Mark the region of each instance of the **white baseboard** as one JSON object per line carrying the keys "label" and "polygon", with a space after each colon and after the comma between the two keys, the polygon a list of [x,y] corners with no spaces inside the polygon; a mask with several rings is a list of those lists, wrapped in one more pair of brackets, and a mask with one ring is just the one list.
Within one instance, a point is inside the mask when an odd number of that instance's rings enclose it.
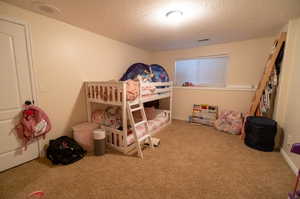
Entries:
{"label": "white baseboard", "polygon": [[285,151],[282,149],[280,151],[283,157],[287,163],[294,173],[296,175],[298,175],[298,168],[296,166]]}
{"label": "white baseboard", "polygon": [[176,117],[174,117],[173,115],[172,119],[178,120],[187,121],[186,119],[179,117],[174,116]]}

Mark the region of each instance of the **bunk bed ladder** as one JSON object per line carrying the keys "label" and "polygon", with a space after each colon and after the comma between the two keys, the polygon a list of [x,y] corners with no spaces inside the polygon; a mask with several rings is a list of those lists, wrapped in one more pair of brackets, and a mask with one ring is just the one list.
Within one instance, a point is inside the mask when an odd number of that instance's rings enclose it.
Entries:
{"label": "bunk bed ladder", "polygon": [[[127,102],[127,108],[128,114],[134,137],[136,146],[137,148],[138,154],[141,159],[143,159],[143,154],[142,150],[141,145],[144,141],[148,140],[150,144],[151,148],[153,148],[153,145],[150,133],[149,134],[149,129],[148,122],[146,116],[144,107],[142,102],[140,101],[142,100],[138,100],[138,103],[137,101],[131,102]],[[142,116],[142,121],[135,123],[134,117],[133,116],[133,112],[135,112],[136,111],[140,111]],[[136,127],[140,126],[143,125],[145,126],[145,133],[143,136],[139,137],[138,135],[138,131]],[[134,109],[133,107],[134,105]]]}

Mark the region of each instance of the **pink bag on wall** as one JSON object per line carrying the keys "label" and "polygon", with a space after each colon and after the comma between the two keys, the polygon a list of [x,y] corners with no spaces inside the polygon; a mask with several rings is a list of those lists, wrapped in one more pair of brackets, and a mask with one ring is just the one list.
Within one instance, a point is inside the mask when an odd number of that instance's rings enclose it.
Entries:
{"label": "pink bag on wall", "polygon": [[51,129],[51,123],[47,115],[43,110],[36,106],[32,105],[24,105],[24,109],[21,116],[19,125],[18,123],[15,128],[17,132],[19,138],[23,140],[26,149],[27,144],[35,138],[42,136],[45,138],[45,134],[49,132]]}

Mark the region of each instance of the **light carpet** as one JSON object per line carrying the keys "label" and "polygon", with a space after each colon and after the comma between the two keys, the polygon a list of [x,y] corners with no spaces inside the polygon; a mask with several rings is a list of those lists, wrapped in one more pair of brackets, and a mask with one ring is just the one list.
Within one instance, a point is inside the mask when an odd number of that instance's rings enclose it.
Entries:
{"label": "light carpet", "polygon": [[116,152],[110,151],[103,156],[88,155],[83,159],[73,164],[66,166],[52,166],[47,159],[41,158],[4,172],[0,173],[0,199],[25,199],[27,194],[40,189],[46,193],[44,199],[104,199],[108,198],[115,199],[137,199],[150,198],[157,199],[161,198],[214,199],[278,199],[287,198],[287,192],[291,191],[295,177],[279,152],[262,152],[246,147],[239,137],[220,132],[210,127],[198,126],[175,120],[172,124],[155,136],[161,138],[161,146],[152,150],[144,149],[144,160],[139,159],[135,156],[126,156]]}

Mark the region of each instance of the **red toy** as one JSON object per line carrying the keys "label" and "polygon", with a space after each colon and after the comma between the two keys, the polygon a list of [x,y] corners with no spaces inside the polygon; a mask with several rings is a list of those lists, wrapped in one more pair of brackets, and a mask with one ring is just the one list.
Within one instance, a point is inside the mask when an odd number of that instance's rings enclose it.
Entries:
{"label": "red toy", "polygon": [[44,192],[42,191],[35,191],[31,193],[28,195],[28,198],[42,198],[44,196]]}
{"label": "red toy", "polygon": [[181,85],[184,87],[190,87],[195,85],[191,82],[185,82]]}

